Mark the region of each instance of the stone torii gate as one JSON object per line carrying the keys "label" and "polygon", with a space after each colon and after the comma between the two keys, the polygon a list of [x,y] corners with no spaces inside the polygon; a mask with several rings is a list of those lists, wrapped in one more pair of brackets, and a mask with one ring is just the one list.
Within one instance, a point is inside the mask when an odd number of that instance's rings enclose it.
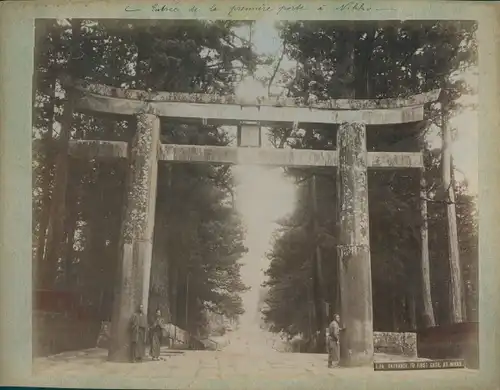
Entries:
{"label": "stone torii gate", "polygon": [[[130,316],[141,302],[147,309],[151,266],[158,160],[181,163],[250,164],[295,167],[337,167],[339,203],[339,273],[341,292],[341,315],[345,333],[342,361],[345,366],[357,366],[373,363],[373,325],[367,177],[367,168],[423,168],[423,153],[383,152],[366,152],[366,126],[415,122],[423,120],[425,104],[437,100],[440,91],[434,91],[404,99],[354,100],[345,99],[324,101],[306,105],[294,99],[258,99],[250,104],[242,104],[235,96],[137,91],[75,81],[73,86],[76,91],[75,110],[134,116],[137,118],[137,132],[131,142],[72,140],[69,146],[69,155],[85,158],[123,158],[129,161],[126,202],[122,225],[119,260],[119,281],[116,288],[112,318],[112,336],[109,358],[113,361],[128,361],[128,327]],[[336,151],[276,149],[260,149],[260,125],[278,124],[293,126],[302,123],[339,125]],[[239,127],[238,147],[160,144],[160,116],[214,124],[235,125]]]}

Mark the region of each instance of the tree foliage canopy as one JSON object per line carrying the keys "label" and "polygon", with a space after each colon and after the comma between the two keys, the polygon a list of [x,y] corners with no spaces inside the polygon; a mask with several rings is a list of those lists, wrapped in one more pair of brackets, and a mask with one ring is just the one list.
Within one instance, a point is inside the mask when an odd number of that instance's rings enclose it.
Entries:
{"label": "tree foliage canopy", "polygon": [[[69,96],[60,83],[64,75],[118,87],[186,92],[229,93],[238,74],[233,61],[248,62],[252,55],[249,49],[239,44],[232,30],[239,23],[234,21],[118,20],[73,20],[38,20],[36,28],[36,52],[34,146],[33,164],[34,242],[34,258],[38,288],[72,290],[80,293],[86,305],[92,307],[100,320],[109,319],[113,298],[113,287],[116,271],[126,164],[120,161],[87,161],[59,158],[65,153],[61,133],[62,109]],[[244,311],[239,293],[247,290],[240,277],[240,259],[247,250],[243,244],[244,232],[239,216],[232,204],[233,177],[227,167],[209,166],[169,165],[161,163],[159,169],[150,308],[170,309],[169,315],[176,324],[194,331],[202,330],[205,324],[205,311],[210,310],[235,318]],[[135,118],[89,113],[73,113],[70,136],[75,139],[100,139],[130,141],[135,129]],[[215,126],[196,126],[178,122],[161,120],[161,137],[163,142],[218,145],[227,145],[232,139],[223,129]],[[56,210],[54,201],[60,193],[65,207]],[[50,229],[58,220],[63,221],[64,229]],[[58,180],[56,173],[65,170],[69,173]],[[65,248],[51,253],[50,248]]]}
{"label": "tree foliage canopy", "polygon": [[[472,22],[440,21],[341,22],[337,21],[305,22],[286,22],[280,27],[286,55],[297,63],[296,68],[282,77],[289,95],[325,99],[348,97],[363,98],[385,98],[407,96],[441,88],[449,99],[446,116],[454,115],[462,109],[459,97],[471,92],[465,80],[458,76],[477,63],[476,24]],[[275,332],[283,331],[292,336],[298,333],[310,334],[315,330],[311,273],[315,244],[319,243],[322,253],[325,288],[321,296],[335,312],[340,309],[337,289],[336,216],[336,201],[335,174],[321,170],[288,170],[306,188],[299,192],[298,208],[283,223],[269,256],[267,307],[264,311],[265,319]],[[370,235],[373,288],[374,330],[395,330],[413,329],[421,323],[420,290],[420,215],[419,172],[410,168],[389,171],[373,170],[369,171]],[[439,153],[430,150],[426,133],[441,124],[442,113],[438,104],[427,106],[426,123],[416,125],[368,126],[367,148],[373,151],[410,151],[426,150],[426,176],[427,183],[430,253],[433,301],[439,324],[448,322],[448,283],[449,277],[445,211],[445,203],[442,195]],[[468,194],[466,182],[456,183],[459,236],[468,318],[477,320],[477,237],[474,197]],[[272,128],[271,141],[294,148],[331,150],[336,148],[336,126],[302,126],[295,130],[280,128]],[[317,198],[321,212],[318,217],[320,228],[318,234],[311,234],[311,194],[306,189],[312,175],[317,176]]]}

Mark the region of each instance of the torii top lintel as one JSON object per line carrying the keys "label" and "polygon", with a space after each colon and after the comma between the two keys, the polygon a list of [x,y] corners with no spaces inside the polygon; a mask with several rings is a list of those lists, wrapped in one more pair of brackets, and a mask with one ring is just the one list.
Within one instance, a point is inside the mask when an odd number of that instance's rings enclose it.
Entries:
{"label": "torii top lintel", "polygon": [[190,120],[205,120],[218,124],[236,124],[242,121],[258,121],[263,125],[277,123],[324,123],[335,124],[347,122],[360,122],[370,125],[405,123],[420,121],[424,119],[424,105],[436,101],[440,93],[440,89],[405,98],[363,100],[359,99],[341,99],[311,102],[305,102],[295,98],[257,98],[254,104],[241,105],[235,95],[225,95],[167,92],[152,92],[112,87],[105,85],[78,81],[72,84],[79,93],[76,109],[115,114],[134,115],[145,112],[167,117],[175,117]]}

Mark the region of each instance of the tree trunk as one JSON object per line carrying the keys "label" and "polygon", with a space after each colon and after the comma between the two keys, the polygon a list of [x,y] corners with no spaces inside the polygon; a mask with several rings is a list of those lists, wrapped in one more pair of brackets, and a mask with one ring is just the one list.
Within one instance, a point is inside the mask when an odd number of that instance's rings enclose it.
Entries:
{"label": "tree trunk", "polygon": [[[462,262],[459,257],[460,279],[461,294],[462,312],[462,321],[464,322],[468,321],[467,302],[467,295],[466,282],[463,276],[464,275],[464,271],[462,267]],[[451,169],[450,174],[451,181],[450,182],[453,187],[453,194],[455,187],[455,179],[454,160],[452,154],[450,157],[450,165]],[[460,253],[459,240],[458,226],[457,227],[457,240],[456,244],[457,248],[457,253],[461,254]],[[459,222],[458,218],[456,218],[456,224],[458,225]],[[455,202],[453,205],[456,208]]]}
{"label": "tree trunk", "polygon": [[322,255],[319,243],[319,230],[317,194],[316,175],[313,174],[311,184],[312,212],[313,240],[315,251],[313,258],[314,262],[313,272],[314,290],[314,296],[316,316],[316,331],[319,332],[318,339],[316,344],[317,348],[317,352],[324,352],[325,348],[325,326],[326,328],[324,312],[324,289],[322,263]]}
{"label": "tree trunk", "polygon": [[158,210],[157,215],[157,221],[155,224],[155,228],[153,244],[153,252],[151,277],[150,312],[151,314],[158,309],[160,309],[164,318],[170,318],[170,302],[169,283],[168,260],[167,247],[166,249],[165,240],[168,235],[168,231],[165,219],[169,217],[164,205],[161,209],[157,206]]}
{"label": "tree trunk", "polygon": [[353,83],[354,94],[357,99],[365,99],[372,98],[370,95],[371,90],[370,85],[371,81],[370,72],[370,61],[372,56],[374,43],[376,32],[376,28],[374,27],[367,31],[363,40],[360,36],[365,34],[365,32],[357,33],[359,32],[353,32],[354,38],[354,60],[353,67],[354,65],[353,74],[355,75]]}
{"label": "tree trunk", "polygon": [[151,87],[149,80],[149,73],[145,67],[144,61],[148,59],[144,54],[144,49],[139,43],[150,38],[147,35],[140,32],[138,38],[136,42],[137,53],[136,66],[136,73],[134,83],[134,89],[146,89]]}
{"label": "tree trunk", "polygon": [[[121,217],[120,213],[116,213],[109,221],[109,225],[111,228],[111,232],[108,244],[106,250],[106,258],[105,271],[103,275],[106,281],[104,299],[102,311],[102,320],[106,321],[110,321],[111,313],[113,308],[114,292],[114,287],[119,279],[118,278],[118,251],[120,239],[120,233]],[[121,185],[117,192],[124,194],[125,192],[125,186]],[[118,210],[123,210],[123,199],[119,199],[121,200]],[[121,171],[122,177],[126,176],[123,171]]]}
{"label": "tree trunk", "polygon": [[42,174],[43,178],[42,181],[43,185],[42,190],[42,212],[40,217],[36,250],[36,264],[40,266],[44,258],[48,224],[49,224],[51,196],[50,197],[51,172],[53,165],[53,158],[51,150],[53,139],[53,130],[55,106],[55,77],[50,84],[50,94],[49,98],[51,102],[47,112],[49,120],[46,142],[47,145],[44,164],[44,168]]}
{"label": "tree trunk", "polygon": [[413,332],[417,330],[417,321],[416,308],[416,304],[415,289],[412,288],[412,290],[408,295],[408,312],[409,326],[409,330]]}
{"label": "tree trunk", "polygon": [[103,183],[107,176],[102,163],[98,163],[96,170],[97,171],[95,184],[92,186],[91,205],[91,211],[89,225],[89,232],[88,253],[86,257],[86,281],[91,285],[91,298],[93,303],[96,304],[101,300],[101,294],[107,284],[103,277],[104,273],[104,264],[107,260],[105,257],[107,227],[105,225],[105,220],[103,217],[103,211],[106,206],[103,201],[104,194]]}
{"label": "tree trunk", "polygon": [[[64,264],[64,283],[67,290],[73,289],[74,285],[72,278],[74,254],[74,238],[77,226],[78,214],[78,200],[81,187],[79,184],[76,188],[69,188],[67,197],[68,207],[69,210],[65,225],[66,241],[64,256],[65,263]],[[79,172],[76,172],[77,177],[80,177]]]}
{"label": "tree trunk", "polygon": [[[60,136],[58,142],[57,155],[55,163],[55,176],[48,228],[45,260],[47,267],[47,271],[44,276],[44,282],[49,287],[54,282],[57,269],[57,264],[61,255],[64,232],[63,230],[65,217],[65,204],[68,175],[68,147],[72,129],[74,102],[73,101],[73,91],[68,89],[66,93],[61,124]],[[77,19],[71,19],[72,35],[69,65],[69,72],[72,77],[80,76],[76,65],[76,60],[81,38],[81,22]]]}
{"label": "tree trunk", "polygon": [[[42,211],[39,222],[36,248],[35,263],[33,269],[36,282],[34,283],[39,283],[43,277],[43,273],[41,268],[45,255],[47,235],[47,231],[50,215],[51,191],[51,173],[54,164],[53,147],[53,133],[55,118],[55,96],[57,73],[58,66],[54,63],[49,65],[47,74],[50,75],[49,82],[49,89],[48,93],[50,102],[47,109],[48,124],[47,129],[45,157],[42,174],[42,199],[41,203]],[[46,39],[48,32],[47,25],[43,24],[44,28],[43,32],[37,39],[37,46],[42,39]],[[53,36],[54,46],[57,47],[60,43],[60,32],[56,31]],[[32,103],[34,108],[38,89],[34,87],[32,93]],[[36,120],[35,115],[37,115],[33,110],[33,124]]]}
{"label": "tree trunk", "polygon": [[65,214],[65,204],[67,181],[67,163],[67,153],[71,128],[71,119],[73,111],[72,103],[69,96],[68,100],[65,104],[63,119],[61,125],[61,134],[58,143],[58,154],[56,158],[56,167],[55,180],[50,211],[45,259],[47,268],[43,283],[48,287],[53,284],[58,263],[61,253],[64,231],[63,227]]}
{"label": "tree trunk", "polygon": [[394,292],[394,287],[391,292],[391,314],[392,322],[391,329],[392,327],[392,332],[397,332],[399,327],[398,324],[398,319],[397,312],[398,314],[397,300],[397,296]]}
{"label": "tree trunk", "polygon": [[170,298],[171,306],[171,310],[172,322],[177,325],[179,323],[178,312],[178,282],[179,272],[178,268],[176,264],[171,264],[170,268],[171,280]]}
{"label": "tree trunk", "polygon": [[76,213],[72,212],[72,217],[67,218],[68,224],[67,223],[66,245],[64,257],[65,257],[64,274],[64,282],[66,290],[71,290],[74,285],[72,281],[72,276],[73,270],[72,266],[74,258],[74,237],[76,229]]}
{"label": "tree trunk", "polygon": [[361,85],[363,83],[360,81],[356,81],[356,72],[357,74],[355,59],[356,61],[356,40],[357,34],[353,27],[349,27],[344,42],[346,54],[342,67],[343,71],[339,72],[343,80],[342,82],[344,90],[343,94],[345,98],[356,98],[356,87]]}
{"label": "tree trunk", "polygon": [[[47,232],[50,217],[51,205],[51,182],[52,158],[47,155],[46,158],[42,175],[43,175],[42,199],[41,204],[42,209],[39,222],[38,235],[36,239],[36,253],[33,272],[35,286],[46,283],[44,279],[50,268],[46,261],[44,261],[46,254]],[[50,135],[50,139],[52,139],[52,135]]]}
{"label": "tree trunk", "polygon": [[189,311],[190,289],[189,291],[190,285],[190,275],[188,271],[185,276],[185,289],[184,304],[185,302],[184,308],[184,312],[185,320],[184,318],[185,329],[186,331],[190,331],[190,322]]}
{"label": "tree trunk", "polygon": [[310,339],[311,336],[313,332],[313,325],[315,318],[315,308],[311,291],[311,288],[307,286],[307,290],[308,302],[312,303],[313,304],[308,305],[308,326],[306,335],[306,339]]}
{"label": "tree trunk", "polygon": [[420,188],[420,200],[421,222],[420,232],[421,240],[421,272],[422,294],[423,322],[425,327],[431,327],[435,326],[435,319],[432,301],[430,273],[429,248],[428,225],[427,196],[425,174],[425,169],[421,169]]}
{"label": "tree trunk", "polygon": [[452,168],[451,163],[451,132],[449,126],[447,101],[442,101],[442,169],[443,183],[446,205],[449,256],[450,276],[451,312],[450,318],[452,323],[459,323],[463,321],[462,304],[462,285],[461,268],[459,254],[455,199],[454,187],[451,175]]}

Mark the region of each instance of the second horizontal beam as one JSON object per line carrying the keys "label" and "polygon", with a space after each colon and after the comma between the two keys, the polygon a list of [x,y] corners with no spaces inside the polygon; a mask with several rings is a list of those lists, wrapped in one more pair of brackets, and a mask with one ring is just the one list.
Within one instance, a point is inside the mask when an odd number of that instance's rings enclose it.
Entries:
{"label": "second horizontal beam", "polygon": [[[159,160],[182,163],[203,163],[241,165],[258,165],[296,167],[329,167],[337,166],[338,162],[337,151],[290,149],[244,148],[221,146],[161,144],[160,149]],[[70,144],[70,156],[93,159],[110,158],[128,158],[128,143],[121,141],[77,140],[72,140]],[[388,152],[368,152],[367,157],[368,167],[377,168],[423,168],[423,158],[422,153]]]}

